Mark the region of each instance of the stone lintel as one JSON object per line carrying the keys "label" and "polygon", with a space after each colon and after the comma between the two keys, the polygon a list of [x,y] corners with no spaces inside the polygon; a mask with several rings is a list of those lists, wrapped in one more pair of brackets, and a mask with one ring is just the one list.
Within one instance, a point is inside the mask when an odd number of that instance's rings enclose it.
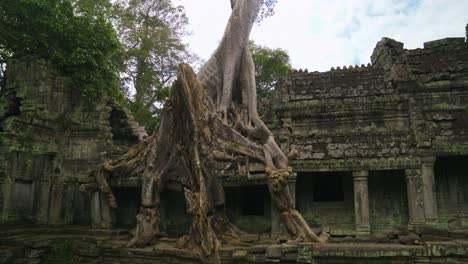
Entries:
{"label": "stone lintel", "polygon": [[436,160],[436,157],[434,156],[423,156],[425,157],[421,157],[421,164],[427,165],[431,165],[433,166]]}

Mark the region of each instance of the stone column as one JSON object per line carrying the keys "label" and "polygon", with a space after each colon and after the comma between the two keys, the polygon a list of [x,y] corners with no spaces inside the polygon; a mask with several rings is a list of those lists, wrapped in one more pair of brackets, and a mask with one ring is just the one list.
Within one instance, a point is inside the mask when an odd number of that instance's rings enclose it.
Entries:
{"label": "stone column", "polygon": [[2,209],[4,210],[0,212],[0,223],[4,222],[8,222],[9,218],[10,211],[12,210],[12,203],[11,203],[13,192],[13,185],[15,185],[11,182],[13,181],[10,177],[6,177],[3,182],[3,188],[0,187],[0,192],[4,191],[3,192],[3,204]]}
{"label": "stone column", "polygon": [[405,172],[406,176],[407,188],[408,201],[409,217],[408,229],[411,231],[418,231],[418,228],[424,224],[425,220],[424,198],[423,191],[423,185],[422,174],[420,169],[406,169]]}
{"label": "stone column", "polygon": [[100,191],[95,191],[91,196],[91,223],[93,228],[104,229],[108,229],[112,228],[113,220],[112,209],[108,206],[107,202],[103,196]]}
{"label": "stone column", "polygon": [[53,184],[51,187],[49,207],[49,215],[48,224],[51,225],[58,225],[63,224],[62,214],[63,212],[63,207],[62,205],[63,201],[64,185],[60,184]]}
{"label": "stone column", "polygon": [[421,159],[422,165],[421,163],[421,168],[423,187],[424,206],[425,212],[425,218],[426,222],[432,223],[436,220],[438,216],[437,209],[437,204],[435,188],[434,171],[434,165],[436,158],[434,157],[424,157]]}
{"label": "stone column", "polygon": [[296,173],[292,173],[288,181],[291,198],[294,206],[296,209],[296,189],[297,175]]}
{"label": "stone column", "polygon": [[354,193],[354,199],[355,217],[355,221],[356,235],[364,235],[370,233],[369,212],[368,187],[368,171],[353,171]]}
{"label": "stone column", "polygon": [[36,203],[36,223],[43,225],[47,225],[49,221],[49,206],[50,200],[51,186],[50,182],[40,182],[39,185],[39,194],[38,199]]}
{"label": "stone column", "polygon": [[113,226],[114,219],[113,215],[112,210],[109,206],[107,201],[102,193],[100,193],[101,211],[102,222],[101,223],[101,227],[105,229],[111,229]]}
{"label": "stone column", "polygon": [[101,216],[101,198],[98,191],[96,192],[94,192],[91,196],[91,226],[94,228],[100,228],[102,219]]}

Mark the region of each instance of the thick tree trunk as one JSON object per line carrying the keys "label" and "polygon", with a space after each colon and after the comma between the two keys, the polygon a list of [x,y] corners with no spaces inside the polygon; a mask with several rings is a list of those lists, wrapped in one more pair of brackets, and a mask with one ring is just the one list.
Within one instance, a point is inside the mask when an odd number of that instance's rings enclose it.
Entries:
{"label": "thick tree trunk", "polygon": [[319,237],[314,234],[298,211],[294,207],[289,190],[287,179],[291,173],[287,157],[277,145],[272,134],[260,118],[257,111],[256,92],[253,61],[247,45],[250,32],[262,4],[262,0],[231,0],[233,10],[224,35],[219,47],[196,76],[188,65],[181,65],[170,99],[166,102],[161,118],[161,123],[152,136],[145,141],[131,148],[128,153],[119,159],[103,163],[96,174],[101,191],[106,194],[111,207],[118,206],[107,182],[109,176],[120,175],[127,176],[140,174],[143,178],[141,207],[137,216],[137,226],[134,238],[129,242],[129,246],[141,246],[149,243],[159,235],[159,195],[168,181],[177,182],[184,186],[188,212],[193,218],[190,234],[179,241],[179,246],[190,246],[194,254],[204,258],[212,255],[211,261],[219,260],[218,255],[219,241],[225,241],[225,236],[236,236],[239,232],[227,219],[224,209],[225,204],[222,177],[232,174],[239,173],[238,169],[247,164],[249,159],[264,163],[268,186],[272,199],[281,213],[281,219],[292,240],[296,242],[305,241],[326,241],[327,235]]}

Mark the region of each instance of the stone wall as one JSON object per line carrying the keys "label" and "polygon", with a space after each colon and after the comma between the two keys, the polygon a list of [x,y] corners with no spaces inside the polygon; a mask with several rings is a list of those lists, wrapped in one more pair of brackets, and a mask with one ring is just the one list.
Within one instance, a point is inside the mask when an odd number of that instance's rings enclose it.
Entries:
{"label": "stone wall", "polygon": [[[298,177],[291,180],[291,189],[297,188],[296,197],[298,207],[313,227],[329,226],[333,235],[351,235],[384,232],[398,232],[427,224],[453,231],[468,228],[468,195],[465,190],[467,169],[463,166],[453,166],[446,159],[466,159],[468,151],[468,45],[461,37],[427,42],[423,49],[407,50],[397,41],[385,38],[377,44],[372,57],[372,65],[352,66],[334,69],[324,72],[295,71],[279,81],[271,106],[265,114],[265,119],[288,157]],[[8,86],[0,91],[0,212],[1,222],[26,221],[42,224],[91,224],[96,227],[128,227],[134,225],[134,215],[138,205],[141,180],[137,178],[111,179],[111,184],[126,206],[112,213],[98,191],[87,197],[78,188],[93,181],[88,175],[102,159],[119,155],[142,137],[144,133],[125,110],[116,103],[104,98],[97,100],[90,106],[80,99],[79,89],[69,85],[69,80],[56,72],[44,61],[31,58],[8,63]],[[253,231],[278,233],[279,228],[279,214],[270,203],[269,196],[260,191],[264,201],[243,209],[242,193],[265,183],[260,168],[252,168],[253,173],[247,180],[236,177],[226,180],[228,213],[237,224]],[[162,229],[170,233],[187,229],[188,222],[179,220],[185,218],[181,193],[166,191],[168,200],[178,200],[178,210],[164,209],[169,203],[163,200],[163,214],[169,224]],[[334,195],[331,199],[321,189]]]}
{"label": "stone wall", "polygon": [[0,222],[19,222],[24,221],[40,224],[89,224],[91,215],[90,198],[79,191],[79,186],[92,181],[88,174],[105,158],[121,154],[126,150],[128,145],[139,141],[145,132],[124,109],[110,99],[103,98],[97,99],[90,104],[81,99],[79,87],[71,86],[69,80],[54,70],[47,62],[32,57],[8,62],[8,83],[0,93]]}
{"label": "stone wall", "polygon": [[[377,45],[371,57],[372,65],[353,66],[333,68],[327,72],[294,71],[279,81],[273,100],[265,116],[269,125],[283,149],[290,158],[290,164],[298,174],[312,176],[320,172],[328,172],[332,175],[348,171],[344,193],[354,202],[354,209],[348,212],[343,205],[314,203],[313,197],[298,193],[297,198],[306,201],[297,201],[299,205],[310,203],[309,209],[303,211],[304,215],[316,215],[315,219],[308,219],[312,226],[318,219],[322,225],[340,226],[334,230],[336,234],[348,229],[359,231],[398,230],[429,223],[442,228],[468,228],[465,220],[467,216],[465,192],[460,190],[456,192],[446,190],[457,186],[465,186],[468,168],[460,166],[453,170],[442,169],[447,175],[434,177],[434,162],[444,157],[466,157],[468,152],[468,45],[463,38],[449,38],[425,43],[423,49],[405,50],[402,43],[384,37]],[[302,190],[304,181],[299,179],[296,191]],[[344,213],[339,225],[335,212]],[[437,204],[445,209],[437,211]],[[352,221],[341,221],[353,217]],[[324,211],[317,216],[319,210]]]}

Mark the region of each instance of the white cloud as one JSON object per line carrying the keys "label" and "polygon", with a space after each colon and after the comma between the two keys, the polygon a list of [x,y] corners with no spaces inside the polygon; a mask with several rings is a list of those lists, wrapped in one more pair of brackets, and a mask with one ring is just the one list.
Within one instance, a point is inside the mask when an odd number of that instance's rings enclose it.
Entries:
{"label": "white cloud", "polygon": [[[465,26],[468,21],[468,0],[462,0],[311,0],[279,0],[275,10],[275,15],[264,20],[261,24],[254,27],[251,38],[259,44],[275,48],[279,47],[288,51],[294,67],[323,71],[333,66],[340,66],[353,64],[357,61],[361,63],[367,63],[376,43],[384,36],[392,38],[404,43],[406,48],[412,49],[422,47],[423,42],[448,37],[463,37],[465,32]],[[185,6],[190,22],[190,29],[194,34],[186,39],[194,52],[204,59],[208,59],[221,38],[230,13],[230,5],[228,0],[174,0]]]}

